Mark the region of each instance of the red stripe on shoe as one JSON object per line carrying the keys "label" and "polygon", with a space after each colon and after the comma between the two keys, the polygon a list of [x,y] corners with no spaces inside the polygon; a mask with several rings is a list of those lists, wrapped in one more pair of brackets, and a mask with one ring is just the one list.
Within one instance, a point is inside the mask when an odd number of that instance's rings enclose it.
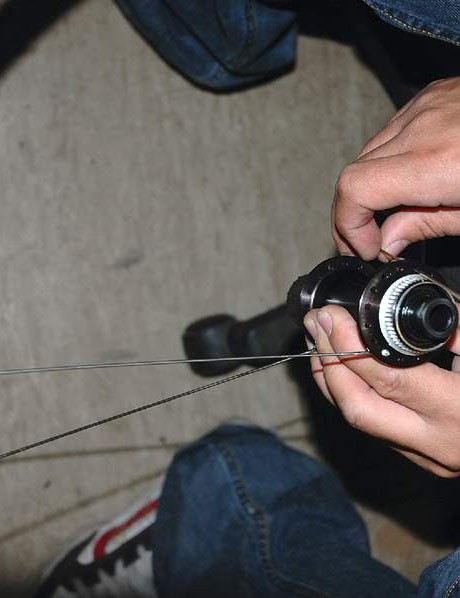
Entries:
{"label": "red stripe on shoe", "polygon": [[105,532],[98,540],[94,547],[94,559],[103,558],[106,554],[106,550],[108,543],[114,539],[119,534],[124,532],[132,525],[136,523],[143,518],[149,515],[157,509],[160,501],[156,499],[148,503],[127,520],[126,522],[115,527]]}

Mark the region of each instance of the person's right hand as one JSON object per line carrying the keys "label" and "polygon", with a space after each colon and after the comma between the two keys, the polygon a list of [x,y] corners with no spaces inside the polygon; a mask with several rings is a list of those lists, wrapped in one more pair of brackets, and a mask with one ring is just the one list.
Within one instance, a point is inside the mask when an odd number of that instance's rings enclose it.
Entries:
{"label": "person's right hand", "polygon": [[[460,234],[460,77],[437,82],[429,86],[400,111],[364,148],[358,159],[343,170],[338,180],[332,214],[333,236],[340,252],[356,254],[367,260],[376,258],[382,248],[397,256],[409,243],[428,238]],[[450,349],[456,354],[451,371],[442,370],[430,362],[413,368],[401,369],[384,365],[371,356],[353,358],[341,357],[312,358],[312,367],[316,381],[326,398],[338,407],[350,424],[367,433],[385,440],[411,460],[439,475],[450,477],[460,476],[460,419],[458,407],[460,384],[460,328],[450,342]],[[308,313],[305,323],[320,352],[356,351],[364,348],[355,322],[346,311],[334,305]],[[375,212],[392,208],[399,209],[387,218],[380,230],[374,219]]]}
{"label": "person's right hand", "polygon": [[[398,255],[409,243],[423,239],[460,234],[460,77],[433,82],[396,114],[392,120],[368,142],[357,159],[343,170],[338,180],[332,214],[333,237],[341,254],[357,254],[367,260],[377,258],[380,249],[385,249],[392,254]],[[380,230],[374,219],[374,212],[391,208],[400,208],[398,212],[388,217]]]}

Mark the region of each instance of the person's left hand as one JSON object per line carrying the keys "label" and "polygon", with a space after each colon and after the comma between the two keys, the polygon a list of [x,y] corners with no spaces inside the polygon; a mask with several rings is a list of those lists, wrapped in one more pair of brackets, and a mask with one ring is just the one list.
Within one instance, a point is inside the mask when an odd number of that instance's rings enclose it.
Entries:
{"label": "person's left hand", "polygon": [[[452,371],[447,371],[429,363],[406,369],[387,366],[370,356],[311,358],[312,370],[316,382],[327,399],[338,407],[350,425],[373,436],[384,440],[415,463],[432,472],[443,477],[460,477],[460,356],[454,358]],[[319,310],[313,310],[305,317],[305,325],[309,333],[315,340],[318,352],[344,352],[365,350],[356,322],[344,308],[333,306],[328,306]],[[460,333],[458,328],[448,346],[456,355],[460,354]]]}

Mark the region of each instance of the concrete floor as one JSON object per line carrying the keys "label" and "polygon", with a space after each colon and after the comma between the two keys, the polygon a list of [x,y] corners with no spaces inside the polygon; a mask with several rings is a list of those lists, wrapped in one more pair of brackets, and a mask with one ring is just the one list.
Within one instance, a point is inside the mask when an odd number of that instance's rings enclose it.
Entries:
{"label": "concrete floor", "polygon": [[[393,110],[373,75],[359,63],[350,49],[327,40],[301,39],[296,72],[261,88],[229,96],[215,96],[195,89],[160,61],[131,28],[109,0],[86,1],[51,29],[3,78],[0,88],[1,215],[0,220],[0,367],[12,367],[86,361],[181,357],[181,332],[190,321],[217,311],[247,317],[280,303],[293,279],[333,253],[329,232],[329,209],[336,175]],[[229,417],[245,417],[266,426],[277,427],[299,448],[309,446],[308,412],[286,372],[281,368],[83,434],[0,465],[0,595],[28,597],[42,567],[75,535],[108,517],[147,488],[153,476],[165,467],[176,447]],[[186,367],[175,369],[136,369],[6,378],[0,379],[0,447],[2,451],[201,383]],[[376,554],[414,578],[425,564],[443,552],[419,541],[401,525],[366,509]]]}

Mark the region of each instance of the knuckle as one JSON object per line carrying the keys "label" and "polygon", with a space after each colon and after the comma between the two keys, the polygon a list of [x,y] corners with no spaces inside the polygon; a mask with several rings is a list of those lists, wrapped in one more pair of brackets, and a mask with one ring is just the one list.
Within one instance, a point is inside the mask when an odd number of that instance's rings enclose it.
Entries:
{"label": "knuckle", "polygon": [[[424,105],[428,103],[427,101],[418,107],[422,108],[411,121],[407,126],[406,129],[409,133],[417,133],[426,130],[433,125],[433,124],[437,119],[440,113],[438,109],[432,106]],[[430,100],[431,105],[432,100]]]}
{"label": "knuckle", "polygon": [[357,187],[359,183],[359,178],[357,170],[354,164],[350,164],[343,169],[338,178],[336,185],[336,193],[339,200],[342,199],[352,198],[356,193]]}
{"label": "knuckle", "polygon": [[436,93],[435,92],[444,94],[447,91],[453,90],[458,86],[459,78],[457,77],[447,77],[438,79],[430,83],[426,88],[428,90],[432,93]]}
{"label": "knuckle", "polygon": [[384,128],[380,132],[369,139],[365,144],[359,154],[358,159],[358,160],[367,154],[371,149],[376,147],[380,144],[378,144],[378,139],[382,132],[390,125],[392,121],[389,121]]}
{"label": "knuckle", "polygon": [[445,227],[446,224],[445,219],[437,217],[437,215],[423,215],[421,222],[421,230],[427,238],[437,237],[441,237],[446,234]]}
{"label": "knuckle", "polygon": [[386,398],[395,399],[404,395],[405,386],[404,381],[404,375],[401,370],[395,369],[397,368],[384,367],[377,372],[371,384],[372,388],[380,395]]}
{"label": "knuckle", "polygon": [[359,202],[363,195],[361,169],[354,163],[347,166],[339,175],[336,185],[336,197],[334,217],[334,226],[339,237],[346,238],[350,236],[349,224],[350,218],[355,212],[355,209],[359,206]]}
{"label": "knuckle", "polygon": [[353,401],[346,401],[341,407],[341,411],[344,418],[347,423],[353,428],[361,431],[365,431],[365,416],[364,411],[362,405],[357,402]]}
{"label": "knuckle", "polygon": [[456,211],[454,212],[444,212],[422,215],[419,222],[419,229],[424,238],[428,239],[430,238],[443,237],[451,235],[457,235],[460,228],[460,211]]}
{"label": "knuckle", "polygon": [[445,94],[446,92],[451,89],[453,81],[449,78],[445,79],[439,79],[432,82],[423,89],[420,94],[416,100],[417,104],[424,104],[428,103],[435,98]]}
{"label": "knuckle", "polygon": [[441,86],[450,80],[447,78],[440,78],[429,83],[426,87],[426,89],[432,89],[437,88]]}
{"label": "knuckle", "polygon": [[[413,106],[413,110],[420,111],[424,109],[432,100],[432,94],[433,92],[427,88],[422,92],[415,98]],[[420,113],[420,112],[416,113],[416,118]]]}
{"label": "knuckle", "polygon": [[451,77],[434,81],[425,87],[416,97],[414,101],[414,108],[426,108],[435,105],[440,101],[445,101],[447,95],[454,92],[458,89],[460,79],[457,77]]}

